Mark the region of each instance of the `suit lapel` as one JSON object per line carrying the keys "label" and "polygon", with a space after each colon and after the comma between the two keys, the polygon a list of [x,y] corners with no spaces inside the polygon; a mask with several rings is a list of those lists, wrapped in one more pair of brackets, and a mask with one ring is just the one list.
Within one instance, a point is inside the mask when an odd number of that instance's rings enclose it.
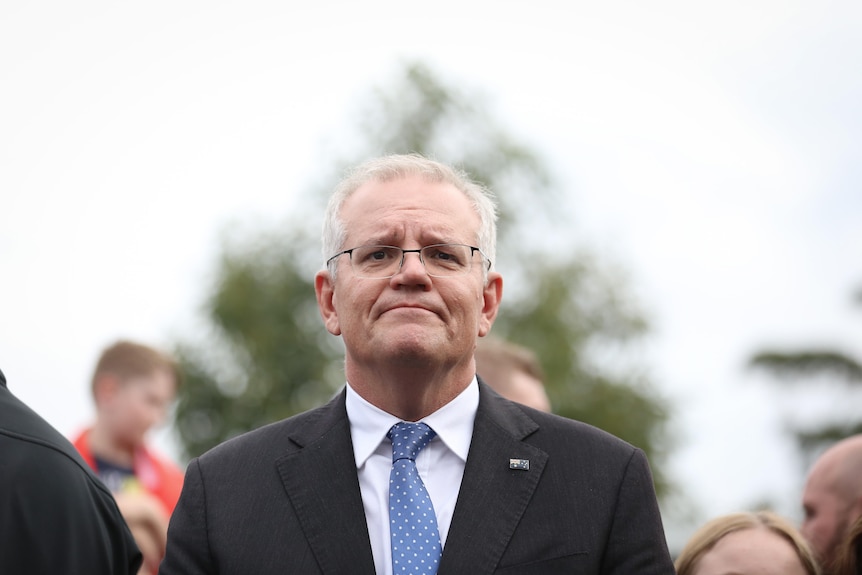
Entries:
{"label": "suit lapel", "polygon": [[310,546],[324,575],[336,575],[348,572],[360,575],[374,575],[374,566],[357,475],[343,393],[321,410],[319,418],[291,437],[300,448],[277,460],[276,464],[286,491]]}
{"label": "suit lapel", "polygon": [[[479,575],[493,573],[515,530],[535,490],[548,458],[545,452],[521,441],[538,428],[537,424],[515,406],[491,392],[485,385],[480,383],[480,402],[476,417],[471,445],[460,490],[442,558],[439,575]],[[529,459],[529,470],[510,469],[510,459]]]}

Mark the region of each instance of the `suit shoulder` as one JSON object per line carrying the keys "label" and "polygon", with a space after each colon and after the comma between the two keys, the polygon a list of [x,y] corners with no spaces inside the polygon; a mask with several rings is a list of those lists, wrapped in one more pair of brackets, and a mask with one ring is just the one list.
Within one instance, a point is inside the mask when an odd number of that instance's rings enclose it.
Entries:
{"label": "suit shoulder", "polygon": [[603,454],[604,458],[613,454],[622,457],[630,458],[637,448],[624,440],[606,431],[587,423],[557,415],[531,410],[529,415],[539,426],[532,439],[531,443],[536,442],[550,447],[555,446],[568,450],[575,449]]}
{"label": "suit shoulder", "polygon": [[231,438],[209,450],[198,458],[202,462],[218,461],[224,458],[233,460],[237,458],[270,456],[283,453],[292,446],[301,446],[303,442],[312,440],[316,434],[322,433],[340,419],[343,411],[343,419],[347,420],[342,401],[337,397],[324,405],[263,426]]}
{"label": "suit shoulder", "polygon": [[551,453],[560,451],[568,453],[582,451],[588,454],[601,453],[613,454],[628,459],[638,450],[634,446],[615,436],[590,424],[532,408],[504,398],[480,380],[480,411],[509,433]]}

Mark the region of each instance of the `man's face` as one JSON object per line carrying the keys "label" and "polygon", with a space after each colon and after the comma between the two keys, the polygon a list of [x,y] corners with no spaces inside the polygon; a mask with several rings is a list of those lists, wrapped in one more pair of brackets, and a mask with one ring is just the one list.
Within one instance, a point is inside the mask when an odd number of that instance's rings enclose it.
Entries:
{"label": "man's face", "polygon": [[[328,331],[344,338],[347,362],[367,368],[402,362],[406,366],[441,363],[455,365],[471,361],[476,339],[489,331],[498,307],[502,283],[499,274],[489,271],[487,285],[483,279],[483,261],[477,252],[469,274],[449,277],[430,277],[416,254],[406,254],[400,271],[388,279],[362,279],[354,275],[347,255],[339,256],[337,278],[333,283],[327,272],[320,272],[316,280],[319,305]],[[463,193],[448,184],[427,182],[415,176],[388,182],[369,182],[360,187],[343,204],[339,215],[346,229],[345,249],[366,245],[390,245],[409,250],[440,243],[457,243],[475,246],[480,219]]]}
{"label": "man's face", "polygon": [[131,448],[141,445],[148,431],[163,421],[174,398],[176,383],[172,374],[165,370],[157,370],[148,375],[135,377],[122,381],[111,375],[104,383],[100,405],[101,417],[105,418],[116,441]]}
{"label": "man's face", "polygon": [[834,557],[837,548],[849,524],[850,506],[838,495],[831,479],[831,468],[824,466],[816,466],[812,471],[807,482],[803,495],[803,507],[805,515],[801,528],[802,533],[821,560],[828,564]]}

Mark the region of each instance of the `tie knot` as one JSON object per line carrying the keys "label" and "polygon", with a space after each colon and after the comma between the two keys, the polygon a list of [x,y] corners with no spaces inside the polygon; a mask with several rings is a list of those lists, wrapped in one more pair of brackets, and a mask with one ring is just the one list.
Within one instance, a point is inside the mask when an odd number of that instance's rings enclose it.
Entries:
{"label": "tie knot", "polygon": [[390,439],[392,443],[393,457],[393,463],[398,460],[403,458],[414,460],[418,454],[433,438],[437,433],[427,425],[423,423],[417,423],[399,422],[390,429],[387,435]]}

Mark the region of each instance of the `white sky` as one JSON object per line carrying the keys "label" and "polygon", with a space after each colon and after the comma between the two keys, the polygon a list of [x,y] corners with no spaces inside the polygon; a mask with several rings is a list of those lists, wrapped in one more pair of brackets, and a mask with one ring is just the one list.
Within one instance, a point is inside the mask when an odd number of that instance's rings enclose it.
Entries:
{"label": "white sky", "polygon": [[671,470],[705,517],[742,508],[765,497],[781,500],[793,514],[799,494],[798,464],[781,434],[782,414],[814,406],[823,413],[842,408],[827,396],[797,406],[743,368],[747,356],[761,345],[837,345],[862,357],[862,316],[848,301],[862,275],[862,3],[822,1],[566,3],[495,1],[416,3],[377,0],[296,5],[286,2],[4,2],[0,8],[0,366],[13,390],[68,435],[92,418],[87,380],[100,349],[120,336],[161,344],[195,332],[194,320],[218,252],[219,233],[232,222],[248,227],[260,218],[269,223],[285,215],[318,175],[329,169],[325,148],[347,126],[358,101],[393,75],[403,59],[421,58],[448,80],[489,95],[496,115],[547,158],[567,189],[575,229],[596,250],[625,267],[655,326],[648,360],[663,391],[676,402],[679,445]]}

